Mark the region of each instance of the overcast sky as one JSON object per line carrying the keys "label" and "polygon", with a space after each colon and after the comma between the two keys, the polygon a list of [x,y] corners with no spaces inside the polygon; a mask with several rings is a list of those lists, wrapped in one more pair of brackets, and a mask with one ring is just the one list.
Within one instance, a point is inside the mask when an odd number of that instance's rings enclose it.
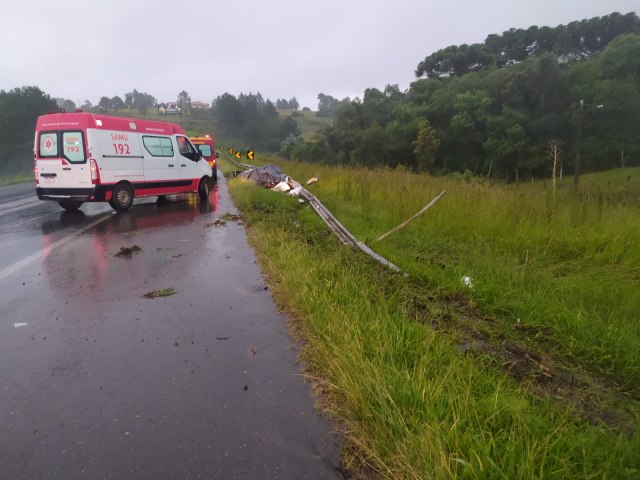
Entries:
{"label": "overcast sky", "polygon": [[148,0],[17,0],[3,4],[0,32],[0,88],[7,91],[21,86],[37,86],[50,96],[70,99],[80,104],[87,100],[96,105],[102,96],[121,96],[134,89],[151,94],[159,101],[176,101],[179,91],[186,90],[194,101],[210,102],[221,94],[260,93],[271,100],[297,98],[301,107],[317,108],[317,94],[323,93],[340,99],[362,97],[366,88],[397,84],[404,91],[415,78],[414,72],[419,62],[432,53],[446,46],[482,42],[490,33],[500,33],[513,27],[553,26],[616,12],[624,14],[640,10],[638,0],[273,0],[196,0],[190,1]]}

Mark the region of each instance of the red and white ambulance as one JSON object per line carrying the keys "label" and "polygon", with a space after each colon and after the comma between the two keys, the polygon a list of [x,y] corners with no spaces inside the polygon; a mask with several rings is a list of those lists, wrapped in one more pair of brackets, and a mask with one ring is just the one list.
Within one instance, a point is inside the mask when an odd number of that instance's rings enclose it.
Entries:
{"label": "red and white ambulance", "polygon": [[163,198],[167,195],[182,193],[197,192],[201,199],[207,199],[212,185],[212,169],[178,124],[171,123],[79,112],[42,115],[37,120],[34,145],[36,192],[39,199],[57,201],[66,210],[75,210],[85,202],[97,202],[108,201],[114,210],[125,211],[132,206],[134,198],[152,196]]}

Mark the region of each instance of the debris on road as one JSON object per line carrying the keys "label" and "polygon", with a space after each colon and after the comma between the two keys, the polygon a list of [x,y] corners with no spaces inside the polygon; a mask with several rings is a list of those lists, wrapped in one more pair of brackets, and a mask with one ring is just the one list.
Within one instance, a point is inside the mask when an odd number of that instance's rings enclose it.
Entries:
{"label": "debris on road", "polygon": [[205,226],[205,227],[218,226],[222,226],[226,224],[226,221],[222,220],[221,218],[217,218],[214,222],[207,223]]}
{"label": "debris on road", "polygon": [[137,252],[142,251],[142,248],[137,245],[133,245],[132,247],[121,247],[119,252],[114,255],[114,256],[119,257],[123,257],[130,258],[134,252]]}
{"label": "debris on road", "polygon": [[234,214],[227,212],[223,214],[221,218],[226,221],[237,221],[241,219],[241,216],[237,214]]}
{"label": "debris on road", "polygon": [[144,298],[151,298],[151,299],[159,297],[165,297],[173,295],[177,293],[173,288],[163,288],[165,289],[160,289],[151,291],[143,295]]}
{"label": "debris on road", "polygon": [[241,219],[240,215],[228,213],[228,212],[219,217],[213,222],[206,224],[205,227],[218,226],[226,225],[227,221],[237,221]]}

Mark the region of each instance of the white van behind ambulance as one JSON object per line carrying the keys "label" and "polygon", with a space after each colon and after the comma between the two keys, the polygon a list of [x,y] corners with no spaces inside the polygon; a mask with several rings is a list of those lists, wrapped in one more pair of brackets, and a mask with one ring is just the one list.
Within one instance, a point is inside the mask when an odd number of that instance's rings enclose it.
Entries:
{"label": "white van behind ambulance", "polygon": [[149,196],[164,197],[171,194],[197,192],[202,200],[208,197],[212,184],[212,170],[209,164],[191,143],[181,127],[172,123],[78,112],[41,115],[37,121],[34,145],[36,192],[39,199],[56,201],[67,210],[76,210],[85,202],[97,202],[108,201],[114,210],[125,211],[132,206],[134,198]]}

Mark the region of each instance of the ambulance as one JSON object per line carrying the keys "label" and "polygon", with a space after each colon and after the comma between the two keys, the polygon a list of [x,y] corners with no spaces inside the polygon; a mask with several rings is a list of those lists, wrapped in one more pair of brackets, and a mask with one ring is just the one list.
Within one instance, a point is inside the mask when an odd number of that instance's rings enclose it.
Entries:
{"label": "ambulance", "polygon": [[207,199],[213,184],[213,170],[179,125],[172,123],[78,112],[41,115],[37,120],[34,145],[36,192],[39,199],[57,201],[61,207],[67,210],[76,210],[85,202],[108,202],[116,211],[127,211],[133,204],[134,198],[156,196],[162,201],[167,195],[196,192],[202,200]]}
{"label": "ambulance", "polygon": [[208,161],[212,169],[213,175],[213,180],[217,180],[217,173],[216,160],[218,155],[215,151],[215,144],[213,139],[210,134],[207,134],[203,136],[190,137],[190,141],[201,153],[204,159]]}

